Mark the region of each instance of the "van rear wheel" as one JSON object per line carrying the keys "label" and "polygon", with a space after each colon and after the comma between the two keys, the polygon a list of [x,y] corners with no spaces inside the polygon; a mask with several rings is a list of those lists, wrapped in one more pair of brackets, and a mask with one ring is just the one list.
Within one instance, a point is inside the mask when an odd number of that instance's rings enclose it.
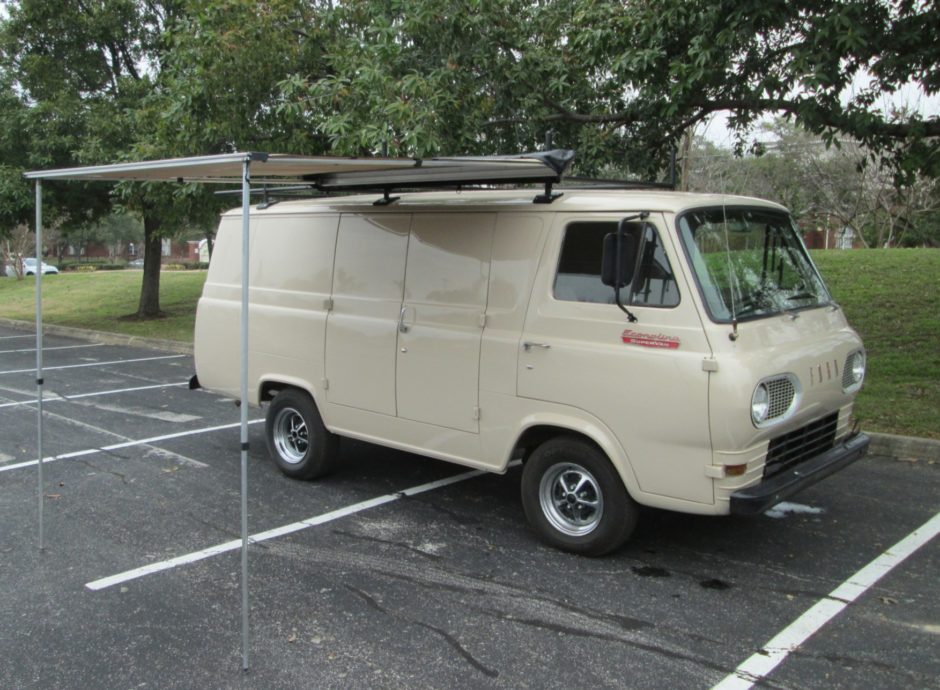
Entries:
{"label": "van rear wheel", "polygon": [[289,477],[300,479],[315,479],[328,473],[333,467],[338,447],[337,438],[326,429],[313,401],[307,393],[294,389],[285,389],[275,396],[268,409],[266,417],[266,442],[269,453],[280,470]]}
{"label": "van rear wheel", "polygon": [[529,523],[544,542],[563,550],[589,556],[602,556],[620,547],[632,533],[637,519],[638,507],[628,494],[621,479],[606,456],[595,446],[578,438],[559,437],[545,442],[535,450],[525,464],[522,479],[522,503]]}

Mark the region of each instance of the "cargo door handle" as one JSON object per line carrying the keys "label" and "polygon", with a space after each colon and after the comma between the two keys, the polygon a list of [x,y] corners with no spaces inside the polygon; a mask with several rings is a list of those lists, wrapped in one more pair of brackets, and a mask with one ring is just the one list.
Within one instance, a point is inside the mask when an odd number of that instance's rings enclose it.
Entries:
{"label": "cargo door handle", "polygon": [[403,305],[400,311],[400,316],[398,324],[398,328],[399,332],[403,333],[407,333],[410,327],[405,323],[405,319],[408,307]]}
{"label": "cargo door handle", "polygon": [[533,348],[537,348],[545,350],[550,349],[550,344],[528,341],[523,342],[523,346],[526,351],[529,351]]}

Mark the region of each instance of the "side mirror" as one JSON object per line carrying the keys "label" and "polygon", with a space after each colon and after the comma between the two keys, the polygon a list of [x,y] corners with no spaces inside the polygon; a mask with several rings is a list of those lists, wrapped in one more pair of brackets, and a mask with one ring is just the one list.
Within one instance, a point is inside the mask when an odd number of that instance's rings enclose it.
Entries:
{"label": "side mirror", "polygon": [[601,279],[604,284],[611,287],[625,287],[631,284],[636,261],[638,239],[640,234],[636,232],[624,232],[620,238],[619,257],[617,250],[617,233],[609,233],[604,238],[603,245]]}

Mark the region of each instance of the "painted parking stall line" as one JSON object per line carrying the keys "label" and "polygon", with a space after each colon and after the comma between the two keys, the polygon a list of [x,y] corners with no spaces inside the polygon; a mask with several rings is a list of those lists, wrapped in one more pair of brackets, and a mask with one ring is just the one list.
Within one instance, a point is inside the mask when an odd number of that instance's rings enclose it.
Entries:
{"label": "painted parking stall line", "polygon": [[[125,388],[66,395],[62,394],[54,394],[42,397],[44,402],[69,401],[94,397],[113,395],[124,393],[135,392],[158,389],[184,386],[188,385],[188,381],[182,381]],[[36,398],[28,400],[4,403],[0,404],[0,409],[11,407],[36,405]],[[28,393],[23,392],[24,395]]]}
{"label": "painted parking stall line", "polygon": [[[63,350],[87,348],[101,347],[104,343],[93,343],[91,344],[73,345],[63,346],[43,347],[43,352],[47,352],[55,350]],[[32,352],[36,352],[36,348],[27,348],[24,349],[0,350],[0,354],[28,353]]]}
{"label": "painted parking stall line", "polygon": [[[386,494],[296,522],[249,536],[249,543],[254,544],[280,537],[330,522],[411,496],[431,491],[474,478],[486,473],[481,470],[472,470],[443,479],[411,487],[395,493]],[[153,574],[206,559],[241,548],[243,542],[239,539],[230,541],[163,561],[151,564],[86,583],[85,587],[94,592]]]}
{"label": "painted parking stall line", "polygon": [[[90,455],[143,445],[151,445],[159,442],[240,427],[240,422],[226,424],[140,439],[122,442],[100,447],[81,450],[43,458],[44,464],[56,461],[73,459]],[[38,459],[8,465],[0,466],[0,473],[34,466],[38,465]],[[248,425],[263,423],[263,419],[249,420]]]}
{"label": "painted parking stall line", "polygon": [[[70,365],[48,366],[43,366],[43,371],[71,369],[78,368],[107,366],[152,361],[183,358],[189,355],[169,355],[150,357],[87,363]],[[33,368],[0,371],[0,375],[28,373],[34,373],[37,369]]]}
{"label": "painted parking stall line", "polygon": [[711,690],[748,690],[765,678],[794,651],[831,620],[910,556],[933,539],[940,531],[940,512],[847,579],[827,596],[812,607],[772,639],[760,650],[736,668],[734,672],[714,686]]}

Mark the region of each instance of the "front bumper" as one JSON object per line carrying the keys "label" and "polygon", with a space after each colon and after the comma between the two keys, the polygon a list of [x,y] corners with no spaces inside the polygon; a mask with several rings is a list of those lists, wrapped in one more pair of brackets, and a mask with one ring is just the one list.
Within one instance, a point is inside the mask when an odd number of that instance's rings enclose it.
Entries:
{"label": "front bumper", "polygon": [[867,452],[871,438],[862,432],[838,444],[834,448],[799,464],[794,468],[780,473],[756,485],[734,492],[730,498],[730,513],[738,515],[754,515],[762,512],[863,457]]}

